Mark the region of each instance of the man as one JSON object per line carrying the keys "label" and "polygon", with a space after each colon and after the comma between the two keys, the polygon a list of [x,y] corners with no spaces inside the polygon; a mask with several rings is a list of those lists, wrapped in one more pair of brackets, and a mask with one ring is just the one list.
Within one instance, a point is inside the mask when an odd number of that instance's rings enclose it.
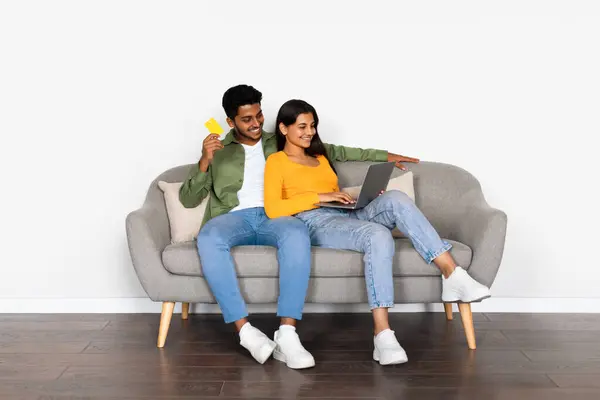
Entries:
{"label": "man", "polygon": [[[261,365],[274,353],[274,357],[293,369],[308,368],[315,365],[314,358],[302,345],[295,329],[296,322],[301,319],[309,280],[311,265],[310,239],[305,223],[293,217],[270,219],[265,215],[263,198],[264,184],[264,168],[267,157],[277,151],[275,134],[263,131],[264,118],[261,107],[262,93],[249,85],[239,85],[226,90],[222,100],[222,105],[227,116],[227,122],[231,129],[222,142],[213,134],[207,136],[203,143],[202,155],[197,165],[192,168],[180,191],[180,201],[187,208],[197,207],[206,196],[210,196],[205,218],[197,239],[197,246],[204,275],[221,309],[226,323],[234,323],[239,334],[240,342]],[[282,319],[272,341],[262,332],[248,322],[247,307],[239,289],[234,263],[230,251],[233,246],[260,245],[276,247],[279,266],[279,294],[277,315]],[[388,153],[386,151],[326,145],[330,159],[338,161],[396,161],[399,167],[404,168],[399,162],[418,162],[418,160]]]}

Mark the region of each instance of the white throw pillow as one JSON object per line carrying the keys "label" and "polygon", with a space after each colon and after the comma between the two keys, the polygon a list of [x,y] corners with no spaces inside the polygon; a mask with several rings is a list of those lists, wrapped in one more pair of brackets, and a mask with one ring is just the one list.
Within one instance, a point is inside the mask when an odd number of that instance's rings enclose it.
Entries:
{"label": "white throw pillow", "polygon": [[[412,171],[409,171],[397,177],[390,180],[385,190],[398,190],[406,193],[411,200],[415,203],[414,178]],[[341,188],[341,191],[345,192],[356,198],[361,190],[361,186],[354,186],[352,187]],[[395,237],[405,237],[397,228],[394,228],[391,234]]]}
{"label": "white throw pillow", "polygon": [[403,192],[407,194],[410,199],[415,203],[414,178],[412,170],[407,172],[397,177],[390,180],[386,189],[387,190],[398,190]]}
{"label": "white throw pillow", "polygon": [[179,192],[182,182],[169,183],[164,181],[159,181],[158,186],[163,191],[167,213],[169,220],[172,244],[187,242],[195,240],[199,232],[210,196],[207,196],[196,208],[185,208],[181,203],[179,199]]}

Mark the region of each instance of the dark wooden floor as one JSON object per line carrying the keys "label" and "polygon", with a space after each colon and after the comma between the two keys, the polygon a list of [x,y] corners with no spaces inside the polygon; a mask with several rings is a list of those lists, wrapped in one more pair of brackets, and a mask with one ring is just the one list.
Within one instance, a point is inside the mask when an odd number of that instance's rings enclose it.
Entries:
{"label": "dark wooden floor", "polygon": [[[295,371],[272,359],[263,365],[256,364],[238,344],[230,327],[223,324],[220,316],[191,315],[187,322],[174,315],[165,349],[156,348],[159,315],[73,315],[0,315],[0,399],[61,399],[104,399],[108,400],[206,398],[282,398],[437,399],[545,399],[600,399],[600,314],[567,315],[563,314],[474,314],[478,349],[472,352],[467,349],[459,316],[449,323],[442,313],[392,314],[393,326],[409,357],[409,363],[400,366],[382,367],[372,361],[371,321],[369,314],[307,314],[298,329],[304,344],[315,356],[317,366],[309,370]],[[254,317],[253,323],[270,335],[277,326],[277,319],[269,314]]]}

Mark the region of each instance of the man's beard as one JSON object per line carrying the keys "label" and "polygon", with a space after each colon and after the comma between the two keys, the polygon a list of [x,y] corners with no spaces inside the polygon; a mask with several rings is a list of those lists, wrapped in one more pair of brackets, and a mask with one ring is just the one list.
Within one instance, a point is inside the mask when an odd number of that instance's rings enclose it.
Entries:
{"label": "man's beard", "polygon": [[[241,139],[245,139],[251,141],[256,141],[260,139],[260,136],[258,139],[250,136],[244,133],[238,128],[236,124],[234,124],[234,129],[235,135],[238,140]],[[259,130],[262,134],[262,126],[259,126]]]}

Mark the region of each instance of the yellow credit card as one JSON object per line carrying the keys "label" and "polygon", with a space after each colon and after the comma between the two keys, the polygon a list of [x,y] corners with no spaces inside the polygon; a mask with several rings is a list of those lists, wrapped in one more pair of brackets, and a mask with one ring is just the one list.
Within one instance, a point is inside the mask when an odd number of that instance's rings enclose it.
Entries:
{"label": "yellow credit card", "polygon": [[211,118],[205,123],[205,127],[208,129],[211,134],[215,134],[219,135],[224,132],[224,130],[214,118]]}

